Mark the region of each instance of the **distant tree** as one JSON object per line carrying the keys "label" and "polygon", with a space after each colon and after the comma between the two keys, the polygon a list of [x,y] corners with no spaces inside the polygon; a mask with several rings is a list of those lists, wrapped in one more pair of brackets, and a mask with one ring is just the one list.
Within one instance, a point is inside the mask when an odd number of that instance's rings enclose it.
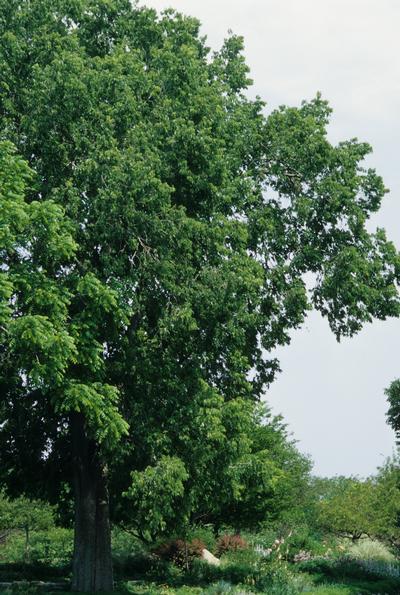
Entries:
{"label": "distant tree", "polygon": [[317,506],[317,518],[320,525],[324,530],[335,535],[356,541],[365,536],[371,536],[374,529],[376,497],[374,482],[370,480],[362,481],[355,478],[342,478],[333,479],[331,486],[329,480],[324,482],[324,487],[328,488],[325,493],[321,493]]}
{"label": "distant tree", "polygon": [[312,485],[312,499],[315,503],[312,507],[311,522],[322,529],[338,536],[350,538],[355,541],[365,536],[378,540],[388,545],[398,555],[400,548],[400,467],[399,458],[397,454],[388,460],[375,474],[366,480],[360,480],[356,478],[339,477],[331,478],[314,478]]}
{"label": "distant tree", "polygon": [[323,501],[328,500],[333,497],[342,494],[351,481],[359,481],[358,479],[344,476],[325,477],[313,476],[310,483],[310,490],[311,496],[314,501]]}
{"label": "distant tree", "polygon": [[390,546],[398,558],[400,553],[400,463],[399,454],[387,460],[379,470],[375,479],[376,485],[376,490],[374,508],[372,531],[376,538]]}
{"label": "distant tree", "polygon": [[[3,153],[0,185],[0,271],[0,479],[11,491],[55,499],[67,479],[75,486],[75,546],[72,589],[89,592],[113,590],[108,492],[114,517],[123,512],[120,495],[131,487],[132,474],[180,458],[185,466],[195,431],[219,447],[219,436],[209,435],[202,415],[221,415],[221,407],[211,404],[218,398],[228,418],[241,403],[258,400],[280,366],[272,354],[276,346],[289,343],[291,330],[300,326],[312,306],[326,316],[336,337],[351,336],[372,319],[399,315],[399,257],[382,229],[370,234],[365,223],[379,208],[386,189],[378,174],[361,166],[371,147],[353,140],[333,146],[326,137],[331,108],[319,97],[296,108],[281,108],[265,117],[263,101],[245,97],[250,82],[239,37],[231,36],[217,53],[211,55],[196,20],[168,11],[161,16],[126,0],[0,0],[0,137],[11,141],[36,175],[22,184],[28,166]],[[274,465],[258,451],[249,449],[238,466],[229,468],[235,495],[245,498],[247,487],[262,473],[264,488],[273,488]],[[195,474],[193,464],[186,480],[200,486]]]}

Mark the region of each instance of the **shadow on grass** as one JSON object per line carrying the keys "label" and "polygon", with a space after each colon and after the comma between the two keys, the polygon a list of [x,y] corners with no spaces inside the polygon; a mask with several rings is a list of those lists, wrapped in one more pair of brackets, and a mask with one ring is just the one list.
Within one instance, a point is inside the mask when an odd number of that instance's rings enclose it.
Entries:
{"label": "shadow on grass", "polygon": [[[361,564],[354,560],[344,559],[337,560],[316,560],[303,563],[296,567],[300,570],[308,573],[313,577],[313,582],[316,586],[321,585],[321,590],[317,589],[315,593],[329,593],[329,587],[326,585],[335,585],[337,589],[336,593],[340,593],[340,588],[342,588],[348,593],[352,595],[366,595],[370,594],[379,595],[400,595],[400,578],[385,577],[365,569]],[[322,588],[326,586],[326,591]]]}

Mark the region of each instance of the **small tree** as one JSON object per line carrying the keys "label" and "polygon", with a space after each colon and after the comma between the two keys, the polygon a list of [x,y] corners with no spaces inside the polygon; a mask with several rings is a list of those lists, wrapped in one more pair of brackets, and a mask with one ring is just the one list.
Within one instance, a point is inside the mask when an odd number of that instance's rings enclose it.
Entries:
{"label": "small tree", "polygon": [[0,529],[13,530],[22,530],[25,535],[25,561],[30,562],[30,536],[32,531],[47,530],[54,526],[54,510],[48,503],[37,500],[31,500],[23,496],[13,500],[9,499],[3,494],[0,500]]}

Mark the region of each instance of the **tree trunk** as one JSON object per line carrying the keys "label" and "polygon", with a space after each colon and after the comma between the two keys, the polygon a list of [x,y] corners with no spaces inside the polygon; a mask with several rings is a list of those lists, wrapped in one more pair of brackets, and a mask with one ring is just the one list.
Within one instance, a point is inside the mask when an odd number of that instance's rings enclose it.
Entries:
{"label": "tree trunk", "polygon": [[87,592],[109,592],[113,590],[113,577],[111,551],[111,533],[109,515],[109,500],[106,469],[100,459],[95,441],[89,439],[85,431],[84,419],[81,414],[74,414],[71,418],[74,474],[75,508],[74,548],[72,582],[72,591]]}

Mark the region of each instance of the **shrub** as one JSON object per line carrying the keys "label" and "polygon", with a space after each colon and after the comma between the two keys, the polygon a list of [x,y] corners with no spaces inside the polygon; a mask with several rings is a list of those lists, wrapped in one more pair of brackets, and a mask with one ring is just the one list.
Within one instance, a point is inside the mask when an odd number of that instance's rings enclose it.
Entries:
{"label": "shrub", "polygon": [[169,561],[182,568],[189,567],[195,558],[201,558],[202,550],[205,549],[205,545],[200,539],[193,539],[190,541],[180,539],[176,539],[171,541],[163,543],[154,550],[153,553],[163,560]]}
{"label": "shrub", "polygon": [[59,528],[53,528],[47,531],[33,532],[31,540],[31,558],[32,562],[38,562],[44,565],[55,566],[66,566],[71,563],[73,552],[73,534],[71,529]]}
{"label": "shrub", "polygon": [[381,560],[389,563],[394,561],[395,557],[390,551],[385,544],[370,539],[366,539],[354,544],[350,544],[348,548],[349,554],[356,559],[367,560]]}
{"label": "shrub", "polygon": [[[361,566],[359,562],[347,556],[331,559],[318,558],[305,562],[301,563],[296,567],[301,570],[313,574],[323,575],[331,580],[341,580],[345,577],[349,577],[353,579],[359,579],[361,580],[365,578],[367,571]],[[380,578],[378,574],[370,572],[369,577],[376,580]]]}
{"label": "shrub", "polygon": [[218,539],[216,552],[219,557],[228,552],[242,550],[246,550],[249,546],[245,539],[244,539],[239,535],[223,535]]}
{"label": "shrub", "polygon": [[119,527],[114,527],[112,531],[112,551],[113,559],[121,562],[133,556],[134,557],[146,553],[146,549],[142,542],[138,538],[127,531],[122,529]]}
{"label": "shrub", "polygon": [[[30,540],[30,561],[34,564],[40,564],[54,567],[67,566],[71,563],[73,547],[73,535],[71,530],[67,529],[54,527],[46,531],[33,531]],[[26,547],[25,536],[20,532],[14,532],[8,538],[6,542],[2,547],[0,553],[0,562],[3,564],[18,564],[26,561]]]}
{"label": "shrub", "polygon": [[276,561],[265,563],[261,565],[262,570],[259,575],[255,583],[256,590],[268,593],[268,595],[297,595],[302,589],[297,576],[291,572],[286,565]]}
{"label": "shrub", "polygon": [[215,566],[211,565],[204,561],[199,559],[194,559],[189,571],[186,576],[187,580],[192,584],[201,584],[205,585],[219,581],[224,577],[223,569],[219,566]]}
{"label": "shrub", "polygon": [[205,548],[214,553],[216,549],[216,539],[212,527],[208,526],[196,526],[189,528],[186,536],[188,541],[191,541],[195,539],[199,540],[205,544]]}
{"label": "shrub", "polygon": [[285,540],[281,549],[281,552],[288,561],[295,561],[301,559],[305,559],[316,556],[323,556],[326,552],[326,548],[320,537],[310,532],[308,528],[304,527],[300,527],[295,530],[292,535]]}
{"label": "shrub", "polygon": [[228,552],[223,559],[223,563],[220,568],[224,579],[234,584],[239,584],[254,585],[258,579],[260,572],[260,557],[253,549],[247,549]]}

